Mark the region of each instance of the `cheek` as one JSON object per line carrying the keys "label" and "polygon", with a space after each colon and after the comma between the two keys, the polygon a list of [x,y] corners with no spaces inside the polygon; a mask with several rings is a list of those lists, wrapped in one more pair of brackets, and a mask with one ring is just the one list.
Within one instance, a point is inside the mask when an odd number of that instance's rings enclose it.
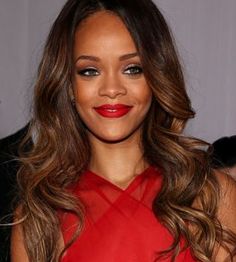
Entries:
{"label": "cheek", "polygon": [[76,105],[80,108],[85,106],[89,106],[90,100],[91,102],[92,97],[94,97],[94,90],[88,86],[77,83],[74,87],[74,94]]}
{"label": "cheek", "polygon": [[141,95],[140,93],[140,97],[142,97],[141,105],[141,110],[140,115],[142,115],[142,119],[144,120],[146,118],[152,103],[152,99],[153,95],[151,89],[147,86],[146,85],[144,90],[143,88]]}
{"label": "cheek", "polygon": [[148,107],[149,109],[152,99],[152,92],[150,88],[145,84],[143,88],[139,90],[136,96],[139,97],[140,104],[144,106],[144,107]]}
{"label": "cheek", "polygon": [[152,96],[153,96],[151,91],[149,88],[147,91],[143,96],[146,101],[147,105],[150,106],[152,100]]}
{"label": "cheek", "polygon": [[74,90],[75,106],[79,115],[83,121],[88,117],[88,109],[92,108],[91,107],[91,94],[83,89],[84,88],[75,88]]}

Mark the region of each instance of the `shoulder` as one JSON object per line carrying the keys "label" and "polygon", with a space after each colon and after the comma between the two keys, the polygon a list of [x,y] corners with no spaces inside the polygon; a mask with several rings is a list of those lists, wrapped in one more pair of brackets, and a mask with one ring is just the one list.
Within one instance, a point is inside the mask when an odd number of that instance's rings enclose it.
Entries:
{"label": "shoulder", "polygon": [[[26,241],[27,242],[29,243],[31,238],[32,239],[35,237],[31,236],[27,241],[25,239],[23,228],[23,224],[25,220],[26,222],[27,216],[28,215],[22,216],[22,206],[20,206],[15,210],[14,215],[14,220],[12,224],[11,240],[10,251],[11,262],[27,262],[32,261],[29,257],[26,245]],[[65,246],[63,236],[61,231],[59,232],[58,245],[58,255],[64,250]],[[39,256],[41,256],[41,253],[39,253]]]}
{"label": "shoulder", "polygon": [[[218,205],[217,218],[221,224],[222,228],[228,231],[229,232],[233,232],[236,236],[236,183],[234,179],[228,175],[225,174],[220,171],[214,171],[215,176],[218,181],[220,188],[219,202]],[[228,253],[222,246],[218,245],[216,245],[214,249],[214,261],[218,262],[225,261],[229,254]],[[233,242],[231,242],[235,240],[230,241],[230,244],[225,244],[232,250],[235,248]]]}
{"label": "shoulder", "polygon": [[220,192],[218,210],[217,217],[223,226],[226,227],[236,233],[236,185],[236,181],[231,177],[220,171],[215,170],[214,173],[218,181],[220,188]]}
{"label": "shoulder", "polygon": [[23,219],[21,219],[21,207],[19,207],[15,210],[14,215],[14,222],[12,227],[11,240],[11,261],[14,262],[28,262],[29,260],[26,249],[24,243],[23,229],[22,226]]}

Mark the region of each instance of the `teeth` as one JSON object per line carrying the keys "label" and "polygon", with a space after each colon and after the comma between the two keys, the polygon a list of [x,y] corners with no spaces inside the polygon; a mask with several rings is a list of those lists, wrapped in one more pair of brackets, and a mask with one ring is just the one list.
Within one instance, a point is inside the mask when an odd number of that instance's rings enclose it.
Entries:
{"label": "teeth", "polygon": [[114,109],[107,109],[108,112],[116,112],[118,110]]}

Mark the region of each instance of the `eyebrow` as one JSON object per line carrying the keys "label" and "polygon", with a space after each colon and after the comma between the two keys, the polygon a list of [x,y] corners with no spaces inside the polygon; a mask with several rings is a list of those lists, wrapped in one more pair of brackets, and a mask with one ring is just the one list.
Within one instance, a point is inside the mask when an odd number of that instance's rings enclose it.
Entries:
{"label": "eyebrow", "polygon": [[138,53],[136,52],[134,53],[126,54],[121,56],[119,59],[121,61],[123,61],[134,57],[138,56]]}
{"label": "eyebrow", "polygon": [[75,61],[75,63],[80,60],[88,60],[97,62],[101,60],[98,58],[98,57],[86,55],[82,55],[78,57]]}
{"label": "eyebrow", "polygon": [[[78,57],[75,61],[76,64],[78,62],[76,61],[83,60],[88,60],[98,62],[101,60],[99,58],[95,56],[86,55],[82,55]],[[120,61],[122,61],[138,56],[138,54],[136,51],[135,53],[131,53],[123,55],[120,57],[119,58]]]}

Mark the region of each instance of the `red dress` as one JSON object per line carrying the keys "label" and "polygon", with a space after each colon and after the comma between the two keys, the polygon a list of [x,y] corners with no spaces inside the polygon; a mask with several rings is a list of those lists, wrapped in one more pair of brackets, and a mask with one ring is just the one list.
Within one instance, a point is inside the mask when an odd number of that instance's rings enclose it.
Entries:
{"label": "red dress", "polygon": [[[85,205],[85,223],[82,233],[68,250],[62,260],[62,262],[154,262],[156,257],[156,252],[165,250],[171,245],[173,238],[167,229],[157,220],[152,211],[152,202],[155,196],[160,189],[162,178],[159,172],[154,167],[150,167],[137,176],[124,191],[115,185],[103,178],[90,171],[86,171],[82,176],[80,181],[76,187],[74,192]],[[62,217],[62,231],[65,243],[69,240],[74,232],[77,219],[73,214],[64,214]],[[191,255],[190,249],[181,252],[175,262],[185,261],[189,262],[196,261]],[[172,260],[168,257],[167,259],[157,260],[165,262]]]}

